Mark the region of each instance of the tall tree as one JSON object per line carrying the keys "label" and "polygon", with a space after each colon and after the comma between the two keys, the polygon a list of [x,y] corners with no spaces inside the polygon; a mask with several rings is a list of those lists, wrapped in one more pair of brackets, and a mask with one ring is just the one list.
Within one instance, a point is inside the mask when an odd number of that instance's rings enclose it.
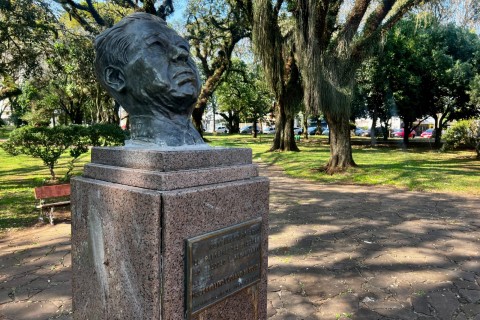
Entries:
{"label": "tall tree", "polygon": [[190,44],[192,45],[194,54],[198,60],[201,71],[204,78],[204,82],[194,110],[192,115],[194,124],[201,134],[202,132],[202,119],[209,100],[224,78],[225,73],[227,73],[231,66],[232,55],[237,44],[241,40],[250,36],[250,26],[248,22],[247,12],[240,6],[236,0],[228,0],[224,1],[214,0],[200,0],[198,1],[190,1],[188,8],[188,16],[186,28]]}
{"label": "tall tree", "polygon": [[[374,60],[378,63],[364,63],[361,69],[361,76],[358,81],[363,101],[368,100],[373,96],[384,97],[374,104],[379,105],[391,95],[393,99],[392,110],[403,120],[405,132],[409,132],[412,127],[417,120],[430,116],[435,119],[435,144],[440,147],[440,138],[443,130],[448,123],[454,120],[467,119],[478,114],[480,110],[470,101],[471,97],[468,93],[474,86],[474,75],[480,70],[480,40],[478,36],[463,27],[458,27],[452,24],[441,24],[437,18],[422,14],[421,17],[412,15],[398,23],[387,35],[381,51]],[[404,134],[404,143],[408,144],[408,135]]]}
{"label": "tall tree", "polygon": [[417,119],[427,116],[427,107],[430,102],[425,92],[429,90],[433,90],[433,84],[424,77],[426,72],[431,71],[425,68],[426,57],[429,53],[425,49],[421,42],[421,38],[416,37],[416,28],[415,23],[410,23],[403,19],[388,35],[382,51],[379,55],[379,66],[387,76],[385,80],[392,93],[393,99],[393,106],[395,114],[401,118],[405,134],[403,138],[404,145],[408,145],[409,141],[409,135]]}
{"label": "tall tree", "polygon": [[424,92],[429,96],[428,113],[435,119],[436,132],[435,143],[439,148],[441,144],[440,138],[448,123],[454,120],[466,119],[479,115],[480,110],[470,103],[470,98],[468,91],[475,75],[480,72],[480,37],[464,27],[456,26],[452,23],[444,25],[434,20],[423,23],[424,27],[419,30],[420,36],[418,43],[428,48],[424,56],[423,67],[429,66],[431,72],[426,72],[421,75],[424,77],[428,76],[430,90]]}
{"label": "tall tree", "polygon": [[48,52],[49,45],[57,32],[56,21],[55,17],[44,1],[40,0],[4,0],[0,2],[0,100],[11,98],[20,94],[21,92],[17,79],[27,78],[33,74],[39,74],[42,70],[41,60],[45,57]]}
{"label": "tall tree", "polygon": [[[306,107],[315,111],[319,109],[323,112],[330,128],[330,158],[325,168],[325,172],[332,174],[356,165],[353,159],[350,138],[350,127],[349,122],[351,110],[352,91],[354,84],[355,73],[362,62],[369,57],[383,35],[398,22],[401,17],[422,0],[385,0],[381,1],[363,0],[354,0],[351,5],[340,0],[294,0],[290,1],[291,10],[296,21],[296,40],[298,56],[298,63],[301,71],[305,92],[304,100]],[[342,19],[344,13],[341,9],[346,9],[345,19]]]}
{"label": "tall tree", "polygon": [[295,47],[292,26],[293,21],[284,8],[282,8],[283,0],[278,0],[274,6],[271,0],[255,0],[250,6],[252,10],[253,32],[252,36],[255,52],[262,62],[265,77],[275,96],[275,112],[276,128],[274,140],[270,151],[299,151],[294,138],[294,115],[300,109],[303,94],[299,70],[295,56]]}
{"label": "tall tree", "polygon": [[384,140],[388,140],[389,122],[392,116],[393,96],[389,84],[386,69],[382,67],[380,59],[376,57],[365,61],[357,73],[352,106],[353,113],[352,118],[368,116],[372,121],[372,125],[370,129],[370,136],[372,145],[376,144],[376,130],[377,120],[380,120]]}
{"label": "tall tree", "polygon": [[[229,125],[230,133],[238,132],[238,121],[241,119],[246,122],[251,122],[255,129],[260,119],[268,113],[271,107],[273,98],[266,86],[261,80],[259,69],[256,65],[248,65],[242,61],[237,59],[232,61],[233,68],[228,74],[225,80],[218,88],[217,93],[220,114],[226,121],[233,120]],[[252,134],[256,137],[256,130],[252,130]]]}
{"label": "tall tree", "polygon": [[113,101],[100,86],[96,81],[95,74],[93,69],[94,53],[93,44],[90,38],[80,34],[74,34],[71,29],[66,32],[62,32],[61,37],[56,42],[54,46],[54,54],[48,61],[48,70],[50,77],[48,85],[46,97],[50,96],[54,100],[59,112],[64,113],[71,123],[79,124],[86,123],[121,123],[118,114],[118,110],[115,110]]}
{"label": "tall tree", "polygon": [[476,73],[480,71],[480,40],[478,36],[462,27],[458,27],[452,24],[443,25],[435,18],[424,18],[420,20],[416,16],[412,16],[398,24],[388,35],[381,58],[381,65],[388,75],[388,82],[394,95],[399,114],[404,122],[407,131],[416,119],[426,116],[430,116],[435,119],[435,142],[438,147],[441,143],[441,134],[449,121],[464,119],[477,115],[479,111],[470,101],[468,91]]}

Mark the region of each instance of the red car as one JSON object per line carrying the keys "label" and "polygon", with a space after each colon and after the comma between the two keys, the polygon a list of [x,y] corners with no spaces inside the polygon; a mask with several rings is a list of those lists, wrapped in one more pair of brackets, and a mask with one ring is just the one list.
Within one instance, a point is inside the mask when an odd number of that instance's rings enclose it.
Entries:
{"label": "red car", "polygon": [[435,130],[433,129],[429,129],[421,133],[421,137],[424,138],[428,138],[428,139],[432,138],[435,134]]}
{"label": "red car", "polygon": [[[403,138],[404,136],[404,128],[396,130],[393,133],[393,137],[398,137]],[[413,138],[417,135],[416,134],[415,130],[411,130],[410,135],[409,133],[409,138]]]}

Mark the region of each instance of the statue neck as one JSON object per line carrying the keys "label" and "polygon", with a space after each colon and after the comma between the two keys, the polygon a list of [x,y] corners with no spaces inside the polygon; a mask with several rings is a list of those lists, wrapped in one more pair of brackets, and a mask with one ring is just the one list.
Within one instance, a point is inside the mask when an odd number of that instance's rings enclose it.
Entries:
{"label": "statue neck", "polygon": [[155,115],[130,115],[131,139],[134,140],[147,142],[157,144],[161,146],[174,146],[198,144],[204,144],[203,140],[192,124],[189,116],[181,115],[169,115],[168,117],[162,114],[157,114]]}

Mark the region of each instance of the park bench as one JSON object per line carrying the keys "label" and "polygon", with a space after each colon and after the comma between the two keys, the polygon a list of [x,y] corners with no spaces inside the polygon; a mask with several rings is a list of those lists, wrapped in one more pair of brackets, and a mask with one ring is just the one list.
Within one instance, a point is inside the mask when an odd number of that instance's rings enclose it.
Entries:
{"label": "park bench", "polygon": [[49,221],[53,226],[53,216],[54,208],[56,207],[70,205],[70,200],[65,199],[70,196],[71,191],[70,184],[59,184],[61,185],[44,186],[35,188],[34,192],[35,194],[35,199],[39,200],[39,205],[36,206],[36,208],[40,209],[40,214],[39,219],[43,220],[44,213],[44,209],[50,208],[49,215]]}

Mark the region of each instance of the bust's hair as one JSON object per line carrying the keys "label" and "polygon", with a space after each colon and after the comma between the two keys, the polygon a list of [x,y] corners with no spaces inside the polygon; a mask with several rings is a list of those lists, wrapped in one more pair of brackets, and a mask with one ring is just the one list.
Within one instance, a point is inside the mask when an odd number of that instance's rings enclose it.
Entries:
{"label": "bust's hair", "polygon": [[95,40],[94,45],[96,53],[95,64],[95,69],[97,78],[104,87],[111,93],[111,89],[106,84],[104,71],[106,67],[111,66],[122,68],[128,63],[131,56],[131,48],[130,47],[135,37],[134,33],[125,31],[130,23],[141,20],[146,21],[153,21],[158,22],[166,28],[167,28],[166,22],[162,19],[156,16],[147,13],[137,12],[125,17],[119,22],[110,28],[98,35]]}

